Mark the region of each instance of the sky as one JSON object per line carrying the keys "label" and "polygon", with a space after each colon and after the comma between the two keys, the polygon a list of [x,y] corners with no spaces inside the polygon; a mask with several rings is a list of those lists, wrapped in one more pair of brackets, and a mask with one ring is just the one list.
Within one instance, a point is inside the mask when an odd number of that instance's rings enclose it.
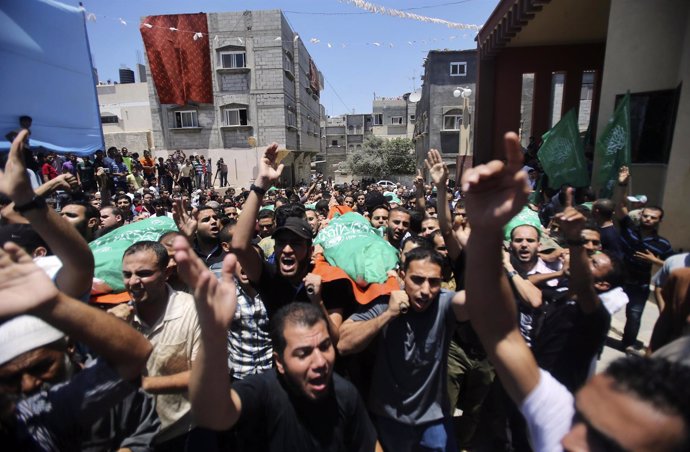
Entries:
{"label": "sky", "polygon": [[[345,1],[331,0],[256,0],[248,2],[224,0],[81,0],[87,12],[95,15],[95,20],[86,21],[93,60],[101,81],[119,81],[119,67],[126,66],[135,70],[136,62],[143,62],[144,48],[139,29],[141,17],[149,15],[275,9],[282,9],[293,30],[299,35],[325,79],[325,86],[321,94],[321,103],[325,106],[327,115],[333,116],[348,113],[371,113],[373,96],[396,97],[421,87],[420,77],[423,73],[423,61],[429,50],[442,49],[463,50],[476,48],[475,31],[454,29],[442,25],[366,12]],[[373,4],[458,23],[480,25],[487,21],[498,0],[368,0]],[[61,0],[65,3],[78,5],[78,0]],[[312,43],[313,38],[321,42]]]}

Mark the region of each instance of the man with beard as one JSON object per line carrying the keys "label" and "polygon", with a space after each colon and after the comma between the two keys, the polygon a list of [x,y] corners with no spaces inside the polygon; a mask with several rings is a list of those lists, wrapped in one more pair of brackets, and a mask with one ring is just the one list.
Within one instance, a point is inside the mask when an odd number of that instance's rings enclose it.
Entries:
{"label": "man with beard", "polygon": [[[0,442],[5,450],[83,450],[84,440],[90,437],[91,423],[108,414],[111,408],[137,391],[137,381],[151,351],[151,346],[144,337],[122,322],[59,291],[53,283],[22,249],[13,243],[6,243],[0,250],[0,318],[7,320],[0,327],[0,336],[3,345],[0,354]],[[87,346],[100,357],[70,378],[66,356],[67,345],[64,335]],[[122,443],[122,432],[114,431],[112,439],[105,448],[133,447],[136,443]],[[20,393],[27,394],[26,398],[16,399]],[[47,385],[63,382],[48,389]],[[131,427],[137,428],[138,418]]]}
{"label": "man with beard", "polygon": [[390,451],[409,450],[425,447],[429,450],[456,450],[446,386],[449,343],[457,321],[467,320],[463,309],[464,293],[441,290],[443,259],[435,250],[420,245],[406,254],[402,273],[405,285],[404,290],[393,291],[390,296],[371,303],[365,311],[353,315],[342,325],[338,350],[343,355],[361,352],[377,338],[377,352],[368,407],[375,414],[380,438],[385,449]]}
{"label": "man with beard", "polygon": [[276,163],[277,145],[274,143],[266,149],[260,161],[258,176],[250,191],[238,220],[232,240],[231,247],[251,283],[255,286],[261,295],[268,312],[269,318],[283,305],[295,301],[312,303],[320,308],[329,322],[329,330],[334,343],[337,343],[338,329],[342,320],[344,305],[348,300],[341,296],[322,294],[321,276],[311,273],[312,231],[305,219],[297,217],[288,217],[283,225],[275,230],[272,235],[275,240],[275,258],[273,263],[265,262],[251,245],[254,234],[257,216],[264,194],[280,176],[283,166]]}
{"label": "man with beard", "polygon": [[124,225],[124,217],[122,211],[114,206],[111,205],[100,208],[100,222],[97,234],[100,237]]}
{"label": "man with beard", "polygon": [[80,234],[87,242],[91,242],[94,238],[100,222],[100,212],[96,208],[89,204],[84,202],[78,202],[72,201],[66,205],[61,209],[60,214],[77,229]]}
{"label": "man with beard", "polygon": [[390,210],[386,232],[386,238],[391,245],[398,249],[399,249],[402,241],[410,227],[411,216],[408,210],[400,206]]}
{"label": "man with beard", "polygon": [[276,369],[257,375],[251,375],[231,385],[226,368],[217,364],[227,360],[226,332],[236,313],[235,285],[233,278],[236,258],[231,253],[224,261],[221,280],[216,279],[197,257],[192,253],[187,242],[178,238],[175,243],[175,255],[182,276],[189,285],[195,288],[195,301],[199,315],[201,330],[201,348],[191,376],[190,391],[193,413],[198,425],[212,430],[223,431],[235,426],[243,450],[290,451],[369,451],[380,450],[376,441],[376,434],[356,389],[348,382],[333,372],[335,349],[330,337],[326,320],[319,308],[307,303],[292,303],[278,310],[272,319],[271,335]]}
{"label": "man with beard", "polygon": [[535,226],[529,225],[521,225],[514,228],[510,234],[510,244],[511,262],[518,274],[527,279],[533,284],[539,287],[554,287],[558,285],[558,279],[567,275],[568,267],[564,264],[560,271],[555,271],[547,266],[545,262],[538,256],[540,231]]}

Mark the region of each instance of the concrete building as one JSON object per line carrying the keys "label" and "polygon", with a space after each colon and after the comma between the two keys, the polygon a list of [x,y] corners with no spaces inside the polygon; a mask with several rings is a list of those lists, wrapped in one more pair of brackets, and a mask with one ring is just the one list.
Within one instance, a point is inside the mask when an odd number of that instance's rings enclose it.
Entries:
{"label": "concrete building", "polygon": [[147,67],[154,138],[157,154],[165,154],[180,148],[188,154],[197,153],[211,159],[214,164],[221,156],[230,167],[228,178],[231,185],[247,187],[256,176],[259,150],[273,142],[279,143],[280,157],[285,166],[282,178],[284,185],[309,180],[311,160],[321,149],[320,126],[320,89],[324,86],[323,79],[302,41],[290,27],[280,9],[264,11],[247,11],[207,14],[208,35],[211,57],[213,104],[184,105],[160,104],[156,89],[156,82]]}
{"label": "concrete building", "polygon": [[414,129],[415,119],[415,103],[409,100],[409,93],[398,97],[374,97],[372,109],[373,124],[372,131],[375,136],[388,139],[395,138],[412,138]]}
{"label": "concrete building", "polygon": [[122,84],[128,84],[135,83],[135,75],[133,70],[126,67],[123,67],[119,69],[119,83]]}
{"label": "concrete building", "polygon": [[143,149],[150,149],[154,147],[152,131],[151,110],[149,102],[149,91],[146,83],[126,83],[128,84],[97,85],[97,91],[102,127],[104,135],[106,148],[113,146],[120,148],[124,146],[132,152],[138,152],[142,154]]}
{"label": "concrete building", "polygon": [[[435,148],[440,151],[450,171],[451,179],[457,179],[456,171],[463,167],[472,167],[473,136],[472,127],[476,96],[477,50],[431,50],[425,59],[423,81],[420,100],[416,104],[415,114],[416,118],[414,133],[415,147],[418,167],[423,167],[423,162],[429,149]],[[457,88],[466,88],[472,91],[467,100],[467,114],[464,118],[464,97],[455,97],[454,93]],[[464,142],[461,147],[461,136]],[[460,157],[461,149],[464,156]]]}
{"label": "concrete building", "polygon": [[357,150],[361,150],[367,137],[373,136],[373,115],[368,113],[366,114],[350,114],[325,118],[323,129],[323,134],[325,145],[324,150],[318,157],[320,161],[323,161],[323,166],[318,166],[318,171],[324,174],[324,177],[335,179],[339,172],[339,165],[347,159],[348,155]]}
{"label": "concrete building", "polygon": [[[534,84],[531,114],[531,135],[540,136],[549,129],[555,118],[575,107],[582,124],[587,108],[592,119],[594,137],[598,138],[615,109],[616,103],[628,90],[631,94],[632,173],[631,194],[646,194],[650,205],[661,205],[666,212],[659,232],[669,239],[675,248],[690,249],[690,211],[687,206],[690,190],[688,143],[690,139],[690,94],[687,87],[690,83],[690,3],[686,0],[662,0],[651,2],[644,0],[501,0],[478,35],[479,65],[475,159],[479,164],[497,156],[503,133],[520,128],[523,80],[527,74],[533,76]],[[560,73],[565,84],[560,92],[553,88]],[[598,162],[594,161],[594,171],[598,171]]]}

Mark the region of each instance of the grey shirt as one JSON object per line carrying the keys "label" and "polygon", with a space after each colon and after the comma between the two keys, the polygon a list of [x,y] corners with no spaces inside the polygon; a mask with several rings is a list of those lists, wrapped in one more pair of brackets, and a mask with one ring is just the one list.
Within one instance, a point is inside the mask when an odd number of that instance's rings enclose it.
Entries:
{"label": "grey shirt", "polygon": [[[439,420],[448,416],[450,410],[446,387],[447,359],[449,344],[456,322],[451,303],[454,292],[442,290],[437,301],[433,303],[423,312],[417,312],[411,309],[407,314],[399,316],[384,326],[377,339],[377,356],[373,373],[373,380],[369,403],[371,411],[377,415],[389,418],[406,425],[417,425]],[[388,307],[388,298],[375,303],[366,311],[352,315],[350,319],[354,321],[364,321],[373,319],[384,313]]]}

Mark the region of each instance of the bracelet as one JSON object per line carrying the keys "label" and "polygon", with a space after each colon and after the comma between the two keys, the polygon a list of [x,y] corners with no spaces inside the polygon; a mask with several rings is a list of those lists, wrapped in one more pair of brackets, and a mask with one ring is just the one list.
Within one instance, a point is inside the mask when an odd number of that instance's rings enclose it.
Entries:
{"label": "bracelet", "polygon": [[15,203],[14,210],[21,214],[34,209],[45,209],[47,206],[46,202],[44,198],[38,195],[34,195],[34,197],[28,202],[22,205],[16,205]]}
{"label": "bracelet", "polygon": [[261,196],[265,195],[265,194],[267,190],[264,189],[253,184],[250,187],[250,191],[252,191],[256,193],[257,195]]}

